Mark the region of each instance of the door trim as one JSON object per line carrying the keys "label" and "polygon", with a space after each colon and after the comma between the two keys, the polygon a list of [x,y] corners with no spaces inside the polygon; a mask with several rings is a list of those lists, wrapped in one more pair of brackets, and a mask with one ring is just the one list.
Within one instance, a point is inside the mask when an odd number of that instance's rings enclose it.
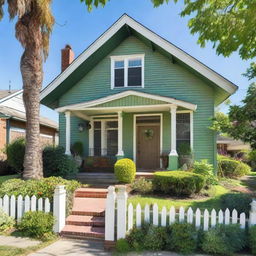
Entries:
{"label": "door trim", "polygon": [[[154,113],[150,114],[134,114],[133,117],[133,157],[135,164],[136,162],[137,152],[136,148],[137,144],[137,122],[136,124],[137,117],[144,116],[160,116],[160,155],[162,154],[162,150],[163,134],[163,114],[161,113]],[[160,163],[160,168],[162,168],[162,163],[161,158],[159,159]]]}

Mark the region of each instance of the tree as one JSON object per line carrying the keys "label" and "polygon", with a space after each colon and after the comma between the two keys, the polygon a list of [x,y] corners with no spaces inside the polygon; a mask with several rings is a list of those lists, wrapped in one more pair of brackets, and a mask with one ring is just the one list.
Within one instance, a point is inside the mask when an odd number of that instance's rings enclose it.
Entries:
{"label": "tree", "polygon": [[249,143],[252,149],[256,149],[256,84],[254,83],[249,86],[246,97],[242,102],[243,106],[233,105],[230,106],[228,115],[220,112],[217,112],[213,120],[213,124],[211,128],[212,129],[221,133],[227,134],[235,139],[239,139],[244,142]]}

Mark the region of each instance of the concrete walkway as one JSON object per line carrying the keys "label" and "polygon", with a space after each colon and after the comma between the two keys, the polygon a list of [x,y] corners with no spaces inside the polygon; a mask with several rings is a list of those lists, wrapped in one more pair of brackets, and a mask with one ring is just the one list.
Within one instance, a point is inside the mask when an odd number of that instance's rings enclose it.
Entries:
{"label": "concrete walkway", "polygon": [[98,256],[105,255],[111,255],[113,254],[104,251],[103,244],[102,242],[93,241],[77,240],[76,240],[61,239],[47,247],[44,248],[34,253],[28,255],[31,256],[89,256],[100,255]]}
{"label": "concrete walkway", "polygon": [[0,236],[0,246],[11,246],[24,249],[31,246],[36,246],[42,242],[36,240],[32,240],[28,238],[19,237],[9,236]]}

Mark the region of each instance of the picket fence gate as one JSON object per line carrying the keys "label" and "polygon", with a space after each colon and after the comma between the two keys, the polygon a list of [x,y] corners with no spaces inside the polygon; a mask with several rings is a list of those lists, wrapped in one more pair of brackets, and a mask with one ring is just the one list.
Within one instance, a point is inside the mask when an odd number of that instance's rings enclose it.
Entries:
{"label": "picket fence gate", "polygon": [[37,198],[34,194],[31,198],[27,195],[24,197],[20,195],[16,197],[13,195],[10,196],[6,195],[2,198],[0,198],[0,207],[5,213],[13,218],[18,222],[19,222],[22,217],[26,212],[31,211],[43,211],[46,213],[52,212],[55,219],[55,223],[53,229],[54,232],[58,233],[62,230],[65,225],[66,211],[66,193],[65,186],[61,185],[57,185],[54,191],[53,199],[53,203],[51,204],[49,198]]}
{"label": "picket fence gate", "polygon": [[194,224],[196,228],[200,228],[206,231],[210,228],[214,227],[218,224],[239,224],[243,230],[248,224],[249,226],[256,225],[256,200],[253,200],[251,204],[251,210],[248,217],[245,213],[238,214],[237,209],[227,209],[224,211],[221,210],[217,211],[213,209],[210,211],[206,209],[202,211],[198,208],[194,212],[191,207],[186,211],[183,206],[176,210],[173,206],[168,209],[164,205],[160,212],[157,204],[153,204],[152,208],[147,203],[143,209],[139,203],[134,207],[131,203],[127,206],[127,194],[125,186],[118,186],[118,191],[116,194],[114,186],[109,186],[106,203],[105,224],[105,246],[111,245],[116,239],[125,238],[126,233],[134,227],[140,228],[143,223],[149,223],[158,226],[165,227],[175,222],[185,222]]}

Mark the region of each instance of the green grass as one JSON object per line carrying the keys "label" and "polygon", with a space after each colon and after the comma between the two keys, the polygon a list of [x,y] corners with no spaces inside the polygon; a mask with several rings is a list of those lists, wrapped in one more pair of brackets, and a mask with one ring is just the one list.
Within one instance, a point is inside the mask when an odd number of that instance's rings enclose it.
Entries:
{"label": "green grass", "polygon": [[16,175],[12,175],[0,176],[0,185],[4,182],[10,179],[20,178],[21,176],[18,174],[14,174]]}
{"label": "green grass", "polygon": [[201,209],[210,209],[215,208],[216,210],[221,209],[221,196],[230,192],[229,190],[224,187],[220,185],[214,185],[208,192],[210,197],[206,197],[197,199],[190,198],[182,199],[170,198],[166,197],[166,198],[155,196],[133,196],[128,199],[128,203],[132,203],[135,207],[139,202],[143,208],[146,204],[152,205],[156,202],[161,210],[163,206],[165,206],[169,209],[172,205],[173,206],[177,208],[182,206],[186,208],[192,207],[192,209],[200,208]]}

